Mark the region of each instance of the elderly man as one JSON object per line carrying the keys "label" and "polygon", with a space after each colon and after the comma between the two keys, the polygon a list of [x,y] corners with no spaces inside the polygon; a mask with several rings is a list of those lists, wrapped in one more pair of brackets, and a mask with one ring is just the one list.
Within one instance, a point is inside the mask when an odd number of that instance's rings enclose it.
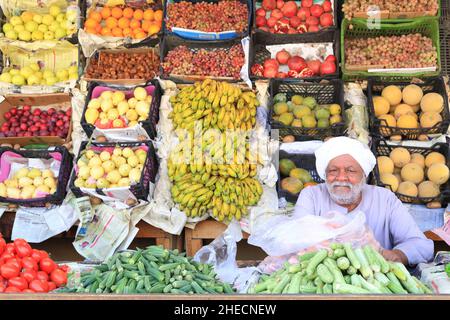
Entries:
{"label": "elderly man", "polygon": [[366,184],[366,179],[376,164],[376,158],[367,146],[356,140],[345,137],[336,137],[327,141],[315,152],[316,158],[316,168],[320,177],[327,182],[305,189],[301,192],[295,207],[294,215],[300,217],[308,214],[323,215],[330,211],[335,211],[347,214],[355,210],[365,212],[366,222],[373,232],[376,239],[384,249],[380,252],[386,259],[401,262],[406,265],[413,265],[431,260],[434,253],[434,246],[433,241],[427,239],[419,229],[406,208],[396,196],[389,189]]}

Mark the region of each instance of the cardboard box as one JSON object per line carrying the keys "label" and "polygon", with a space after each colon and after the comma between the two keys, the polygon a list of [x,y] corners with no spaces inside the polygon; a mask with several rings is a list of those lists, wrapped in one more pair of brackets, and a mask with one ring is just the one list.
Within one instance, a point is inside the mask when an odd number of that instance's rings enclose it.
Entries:
{"label": "cardboard box", "polygon": [[[16,94],[8,95],[4,96],[4,100],[0,104],[0,126],[6,121],[3,115],[12,108],[17,106],[30,105],[33,111],[36,106],[44,110],[48,109],[52,107],[58,110],[66,110],[71,107],[71,96],[66,93],[55,93],[53,94],[32,95]],[[7,143],[13,145],[18,144],[21,146],[32,144],[47,144],[52,146],[65,144],[71,141],[72,127],[72,120],[71,122],[67,137],[64,139],[57,136],[43,136],[21,137],[0,137],[0,143],[2,144]]]}

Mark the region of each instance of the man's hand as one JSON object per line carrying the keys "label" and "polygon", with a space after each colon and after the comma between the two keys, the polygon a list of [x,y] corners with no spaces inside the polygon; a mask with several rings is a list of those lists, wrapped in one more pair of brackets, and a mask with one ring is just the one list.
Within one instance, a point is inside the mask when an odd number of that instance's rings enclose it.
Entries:
{"label": "man's hand", "polygon": [[408,265],[408,260],[406,256],[402,251],[398,250],[389,250],[383,249],[382,248],[381,253],[386,260],[397,262],[400,262],[405,265]]}

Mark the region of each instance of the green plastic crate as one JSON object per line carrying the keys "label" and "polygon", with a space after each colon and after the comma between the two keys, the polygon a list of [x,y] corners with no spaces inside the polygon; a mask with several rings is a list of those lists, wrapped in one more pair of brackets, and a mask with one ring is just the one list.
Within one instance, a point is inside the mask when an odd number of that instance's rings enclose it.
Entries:
{"label": "green plastic crate", "polygon": [[[366,79],[370,77],[375,77],[384,80],[398,80],[409,79],[415,77],[428,77],[439,76],[441,71],[440,43],[439,36],[439,23],[437,19],[424,18],[409,22],[393,24],[381,23],[379,29],[369,29],[365,19],[353,19],[351,21],[344,19],[341,26],[341,57],[342,61],[341,66],[344,80]],[[360,37],[371,37],[397,35],[410,34],[412,33],[419,33],[432,39],[433,44],[437,50],[437,70],[430,72],[400,73],[377,73],[365,71],[347,71],[345,65],[345,40],[349,38]],[[352,30],[347,30],[350,24],[354,25]]]}

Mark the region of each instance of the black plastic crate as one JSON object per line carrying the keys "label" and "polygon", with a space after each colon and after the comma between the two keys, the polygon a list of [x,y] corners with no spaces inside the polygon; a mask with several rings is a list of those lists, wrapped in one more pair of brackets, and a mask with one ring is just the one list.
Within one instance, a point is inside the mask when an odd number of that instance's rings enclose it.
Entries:
{"label": "black plastic crate", "polygon": [[[250,34],[252,25],[253,7],[252,0],[238,0],[242,3],[247,4],[248,13],[247,22],[247,29],[242,32],[237,32],[235,37],[228,39],[216,39],[210,38],[206,35],[202,36],[204,38],[197,40],[204,41],[225,41],[230,40],[234,38],[242,38],[247,36]],[[182,36],[172,32],[167,28],[166,23],[167,17],[167,13],[169,2],[165,0],[164,4],[163,15],[164,16],[162,28],[164,35],[177,36],[183,38]],[[175,3],[182,2],[201,3],[199,2],[217,3],[225,0],[171,0]],[[197,39],[185,38],[187,40],[195,40]],[[223,31],[228,31],[227,29]]]}
{"label": "black plastic crate", "polygon": [[[271,129],[278,129],[281,138],[287,135],[293,135],[296,139],[301,141],[314,140],[322,140],[327,137],[340,136],[344,135],[346,130],[344,106],[344,92],[342,80],[335,79],[327,83],[318,83],[283,80],[272,80],[270,86],[270,105],[269,118]],[[331,125],[329,128],[302,128],[291,126],[287,126],[278,121],[273,120],[274,107],[273,100],[274,96],[279,93],[286,93],[288,101],[292,96],[297,94],[303,96],[311,96],[315,98],[318,104],[339,104],[341,107],[341,112],[342,122]]]}
{"label": "black plastic crate", "polygon": [[165,74],[162,65],[166,56],[168,52],[174,49],[179,46],[183,45],[190,49],[194,51],[201,49],[213,50],[218,49],[229,49],[233,46],[237,44],[241,45],[241,39],[210,41],[185,40],[181,38],[174,36],[165,36],[162,41],[160,48],[160,57],[161,61],[160,68],[160,73],[161,79],[171,80],[177,83],[191,83],[194,81],[200,81],[205,79],[210,78],[221,81],[238,82],[242,80],[229,77],[215,77],[211,76],[189,75],[175,75]]}
{"label": "black plastic crate", "polygon": [[[266,79],[266,78],[253,75],[251,69],[254,64],[263,64],[265,60],[271,57],[270,53],[266,48],[266,46],[275,45],[288,45],[292,43],[296,43],[298,41],[287,40],[283,38],[273,37],[269,37],[262,33],[256,33],[252,35],[249,52],[249,64],[248,68],[249,76],[252,80],[262,79]],[[335,73],[322,76],[317,76],[305,78],[285,78],[288,79],[295,79],[297,80],[302,79],[308,81],[315,81],[323,79],[335,79],[339,78],[340,72],[339,64],[340,58],[340,40],[339,31],[335,30],[330,30],[308,34],[304,34],[304,38],[298,43],[332,43],[333,45],[334,56],[336,57],[336,71]]]}
{"label": "black plastic crate", "polygon": [[[156,130],[156,126],[159,121],[159,109],[161,98],[162,93],[161,88],[157,80],[150,80],[144,85],[138,85],[144,87],[151,85],[155,87],[152,98],[152,102],[150,108],[149,117],[144,121],[139,121],[139,122],[149,135],[150,139],[155,139],[157,134]],[[110,84],[99,82],[93,82],[89,85],[87,97],[85,101],[85,104],[80,122],[83,129],[86,133],[89,139],[93,133],[95,126],[86,122],[85,115],[89,101],[91,100],[93,91],[95,87],[100,86],[104,86],[116,91],[123,91],[132,90],[136,87],[138,87],[134,85],[130,86],[118,86]]]}
{"label": "black plastic crate", "polygon": [[[149,185],[150,182],[155,183],[158,166],[155,150],[151,141],[133,142],[91,142],[83,141],[80,147],[79,153],[76,159],[76,163],[78,161],[86,148],[91,146],[96,147],[113,148],[117,146],[122,148],[129,147],[136,147],[144,145],[148,147],[147,157],[143,169],[140,182],[136,184],[129,186],[129,189],[137,199],[147,200],[148,195],[150,190]],[[69,182],[69,187],[76,197],[80,197],[85,196],[81,189],[75,186],[74,182],[76,178],[75,166]],[[104,195],[103,189],[96,188],[94,189],[97,194]]]}
{"label": "black plastic crate", "polygon": [[372,134],[379,137],[383,136],[383,133],[390,136],[395,135],[400,135],[405,138],[413,141],[423,134],[445,134],[447,131],[450,124],[450,116],[448,108],[448,99],[443,78],[441,76],[436,78],[428,78],[422,83],[413,83],[421,87],[425,94],[431,92],[439,93],[443,96],[444,102],[444,107],[441,115],[443,120],[431,128],[422,128],[420,127],[415,129],[391,127],[383,120],[379,120],[375,115],[373,101],[373,97],[381,95],[381,90],[389,85],[394,85],[398,86],[402,89],[412,82],[398,81],[399,82],[393,81],[389,82],[369,79],[367,92],[368,94],[369,116],[370,120],[370,130]]}
{"label": "black plastic crate", "polygon": [[[307,170],[310,174],[314,182],[319,184],[324,182],[320,177],[317,172],[315,163],[316,159],[314,154],[293,154],[283,151],[279,151],[279,160],[286,159],[292,160],[295,164],[297,168],[301,168]],[[298,198],[299,194],[294,194],[288,191],[281,189],[281,180],[286,177],[281,175],[279,168],[278,171],[278,180],[277,185],[278,197],[280,198],[284,197],[287,201],[295,204]]]}
{"label": "black plastic crate", "polygon": [[[340,1],[336,0],[330,0],[333,4],[333,11],[334,25],[330,27],[324,28],[316,32],[309,32],[298,34],[278,34],[267,32],[258,28],[256,25],[256,16],[257,4],[262,3],[262,0],[253,0],[253,31],[255,34],[259,33],[268,39],[282,39],[288,42],[303,42],[308,39],[314,38],[319,34],[324,32],[337,30],[339,25],[339,14],[338,14],[340,7]],[[297,1],[297,5],[299,5],[301,1]]]}
{"label": "black plastic crate", "polygon": [[58,176],[57,177],[57,187],[55,192],[42,198],[28,199],[15,199],[3,197],[0,197],[0,202],[5,203],[11,203],[26,207],[45,207],[48,203],[58,205],[62,204],[65,198],[71,170],[72,170],[72,156],[65,147],[57,146],[42,150],[35,149],[33,150],[18,150],[8,147],[0,147],[0,157],[5,152],[12,152],[26,158],[33,158],[48,159],[52,158],[51,153],[57,153],[61,154],[61,164]]}
{"label": "black plastic crate", "polygon": [[441,19],[440,30],[440,39],[441,45],[440,43],[441,51],[441,63],[442,75],[450,76],[450,16],[445,19]]}
{"label": "black plastic crate", "polygon": [[[383,156],[388,156],[392,150],[398,147],[406,148],[411,153],[419,153],[426,157],[426,156],[432,152],[438,152],[445,156],[446,160],[446,165],[450,168],[450,162],[449,145],[446,143],[437,143],[430,147],[418,147],[389,145],[386,140],[380,139],[374,139],[372,146],[372,151],[376,157]],[[436,197],[412,197],[395,192],[396,196],[404,203],[415,203],[420,204],[437,201],[438,202],[445,206],[449,202],[450,196],[450,180],[440,186],[441,194]],[[380,175],[377,164],[373,171],[373,178],[374,184],[391,189],[389,185],[386,185],[381,182]]]}

